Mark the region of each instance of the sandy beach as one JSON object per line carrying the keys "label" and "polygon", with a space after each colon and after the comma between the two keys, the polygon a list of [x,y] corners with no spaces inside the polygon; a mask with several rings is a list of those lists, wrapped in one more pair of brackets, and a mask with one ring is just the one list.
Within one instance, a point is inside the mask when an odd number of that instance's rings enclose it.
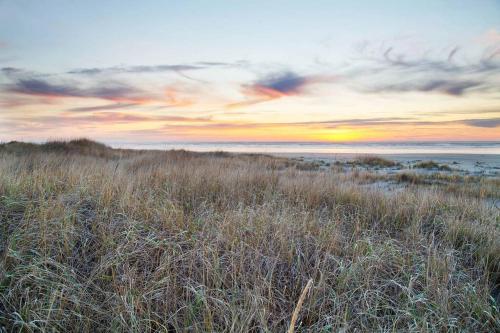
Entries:
{"label": "sandy beach", "polygon": [[[490,154],[377,154],[377,156],[400,163],[400,166],[385,167],[381,166],[371,167],[367,167],[373,171],[396,172],[411,170],[418,173],[426,173],[438,171],[449,173],[457,173],[463,175],[471,175],[497,177],[500,175],[500,155]],[[290,153],[286,154],[273,154],[273,155],[320,163],[323,165],[327,164],[342,163],[354,160],[362,156],[370,156],[365,154],[352,154],[348,153],[332,154],[311,153],[307,154]],[[414,168],[415,164],[427,161],[433,161],[441,165],[449,166],[451,170],[434,170],[423,168]]]}

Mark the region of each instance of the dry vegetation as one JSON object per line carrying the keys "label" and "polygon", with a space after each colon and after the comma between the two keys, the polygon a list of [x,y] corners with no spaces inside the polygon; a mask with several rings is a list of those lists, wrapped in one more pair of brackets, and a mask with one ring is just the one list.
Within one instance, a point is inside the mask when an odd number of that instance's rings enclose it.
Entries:
{"label": "dry vegetation", "polygon": [[17,143],[0,145],[0,330],[33,332],[100,331],[146,332],[283,332],[288,330],[294,313],[295,332],[384,331],[458,331],[491,332],[500,330],[499,303],[500,222],[498,210],[481,197],[459,189],[467,183],[462,179],[453,180],[456,190],[407,182],[403,191],[395,195],[360,187],[358,174],[319,169],[288,160],[259,155],[235,155],[224,153],[156,152],[113,150],[85,139],[68,143],[56,142],[40,146]]}
{"label": "dry vegetation", "polygon": [[439,164],[433,161],[423,161],[416,163],[413,167],[415,168],[432,170],[449,171],[453,170],[447,165],[445,164]]}
{"label": "dry vegetation", "polygon": [[355,159],[355,163],[362,165],[373,167],[392,167],[399,166],[399,163],[383,158],[376,156],[372,156],[369,155],[365,156],[361,156]]}

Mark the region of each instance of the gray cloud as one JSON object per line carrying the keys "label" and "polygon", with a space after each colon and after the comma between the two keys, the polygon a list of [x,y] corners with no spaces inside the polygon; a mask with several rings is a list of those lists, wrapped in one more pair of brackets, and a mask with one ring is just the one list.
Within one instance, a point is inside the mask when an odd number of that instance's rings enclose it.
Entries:
{"label": "gray cloud", "polygon": [[456,47],[451,50],[448,56],[448,62],[450,62],[454,59],[453,58],[460,49],[457,45]]}
{"label": "gray cloud", "polygon": [[482,83],[478,81],[444,80],[428,79],[430,80],[423,80],[411,82],[404,82],[387,85],[382,85],[369,89],[370,92],[409,92],[413,91],[418,92],[438,92],[454,96],[460,96],[465,94],[469,89],[481,87]]}
{"label": "gray cloud", "polygon": [[12,67],[4,67],[0,69],[1,73],[7,76],[10,76],[22,73],[23,71],[23,70],[18,68]]}
{"label": "gray cloud", "polygon": [[315,83],[333,82],[336,78],[336,77],[324,75],[300,75],[293,71],[284,71],[267,75],[258,79],[250,84],[245,84],[241,85],[243,94],[249,99],[239,102],[227,104],[226,107],[230,108],[246,106],[264,102],[288,96],[300,95],[306,93],[305,88],[309,85]]}
{"label": "gray cloud", "polygon": [[434,116],[439,115],[473,115],[492,114],[496,114],[500,115],[500,108],[494,109],[496,108],[492,109],[474,109],[466,110],[468,109],[460,110],[447,110],[443,111],[423,112],[418,112],[418,115],[430,115]]}
{"label": "gray cloud", "polygon": [[300,92],[303,87],[307,84],[309,80],[306,76],[302,76],[290,71],[286,72],[273,74],[257,81],[251,86],[255,89],[260,89],[264,88],[287,95],[296,94]]}
{"label": "gray cloud", "polygon": [[14,67],[2,67],[4,68],[0,68],[0,74],[4,75],[7,78],[11,80],[27,79],[38,78],[44,78],[56,76],[58,74],[54,74],[42,73],[22,68]]}
{"label": "gray cloud", "polygon": [[489,128],[493,128],[500,127],[500,118],[494,118],[490,119],[468,119],[463,121],[463,123],[469,126],[478,127]]}
{"label": "gray cloud", "polygon": [[21,79],[16,82],[8,86],[7,91],[17,93],[30,95],[57,96],[73,97],[76,96],[80,97],[84,94],[80,89],[72,86],[66,85],[55,85],[45,81],[37,79]]}
{"label": "gray cloud", "polygon": [[120,100],[139,101],[150,98],[140,90],[134,87],[122,83],[114,82],[101,83],[88,88],[81,88],[80,84],[72,82],[70,83],[53,83],[46,80],[35,78],[20,78],[5,86],[6,91],[19,94],[52,97],[71,97],[94,98],[98,98],[110,100]]}

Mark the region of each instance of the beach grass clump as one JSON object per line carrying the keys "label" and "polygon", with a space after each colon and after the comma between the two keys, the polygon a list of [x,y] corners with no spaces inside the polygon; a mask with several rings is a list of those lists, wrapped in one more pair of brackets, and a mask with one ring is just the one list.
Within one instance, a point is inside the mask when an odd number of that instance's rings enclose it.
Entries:
{"label": "beach grass clump", "polygon": [[403,173],[399,173],[394,176],[397,182],[405,183],[418,184],[425,184],[427,183],[424,177],[415,173],[405,172],[401,172]]}
{"label": "beach grass clump", "polygon": [[422,161],[417,163],[413,165],[414,168],[421,169],[433,170],[446,171],[452,171],[452,169],[449,165],[445,164],[439,164],[434,161],[430,160],[428,161]]}
{"label": "beach grass clump", "polygon": [[297,161],[257,154],[197,153],[185,151],[126,151],[81,141],[79,144],[60,143],[44,145],[5,144],[0,147],[0,330],[34,332],[103,331],[150,332],[231,332],[444,331],[492,332],[500,330],[499,295],[500,230],[498,210],[467,191],[446,191],[410,182],[396,195],[362,187],[353,173],[342,173],[326,168],[297,168]]}
{"label": "beach grass clump", "polygon": [[346,163],[353,166],[360,166],[374,168],[387,168],[400,166],[400,163],[378,156],[372,155],[362,155],[355,158],[354,160],[348,161]]}

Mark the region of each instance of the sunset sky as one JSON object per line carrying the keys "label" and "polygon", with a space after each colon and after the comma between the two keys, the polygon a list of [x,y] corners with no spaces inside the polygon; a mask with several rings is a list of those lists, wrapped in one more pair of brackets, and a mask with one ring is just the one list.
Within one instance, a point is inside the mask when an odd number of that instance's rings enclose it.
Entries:
{"label": "sunset sky", "polygon": [[311,141],[500,140],[500,1],[492,1],[124,1],[0,1],[0,141],[84,137],[105,141]]}

